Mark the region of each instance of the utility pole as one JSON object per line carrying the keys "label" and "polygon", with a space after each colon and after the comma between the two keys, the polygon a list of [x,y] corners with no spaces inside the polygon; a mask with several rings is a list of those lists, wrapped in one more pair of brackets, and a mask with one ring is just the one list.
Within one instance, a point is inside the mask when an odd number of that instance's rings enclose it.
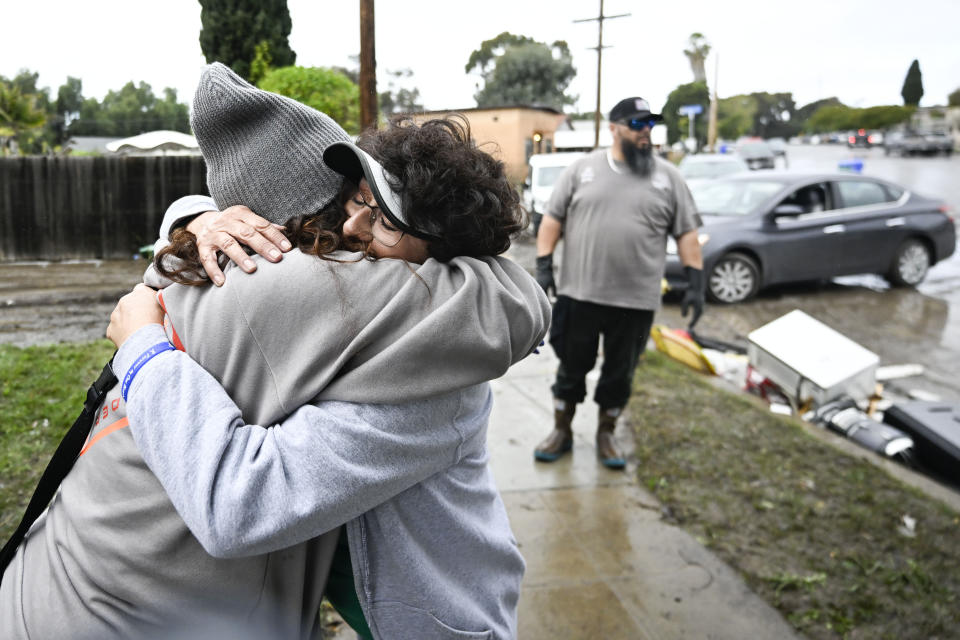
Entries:
{"label": "utility pole", "polygon": [[629,16],[632,14],[621,14],[610,16],[604,16],[604,0],[600,0],[600,4],[599,15],[594,18],[574,20],[574,23],[598,21],[598,45],[594,48],[597,52],[597,92],[595,118],[595,133],[594,148],[599,147],[599,136],[601,116],[601,87],[602,65],[602,50],[609,47],[604,47],[603,42],[603,22],[606,20]]}
{"label": "utility pole", "polygon": [[378,114],[378,99],[376,79],[374,0],[360,0],[360,70],[359,77],[360,111],[360,123],[361,129],[377,126]]}

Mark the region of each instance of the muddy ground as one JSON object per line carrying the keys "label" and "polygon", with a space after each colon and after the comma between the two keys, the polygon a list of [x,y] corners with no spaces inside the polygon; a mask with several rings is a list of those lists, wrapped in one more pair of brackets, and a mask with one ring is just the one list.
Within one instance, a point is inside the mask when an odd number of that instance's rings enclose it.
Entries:
{"label": "muddy ground", "polygon": [[22,346],[63,342],[77,342],[103,338],[110,314],[118,298],[130,290],[141,281],[146,262],[140,260],[115,261],[26,262],[0,264],[0,342]]}

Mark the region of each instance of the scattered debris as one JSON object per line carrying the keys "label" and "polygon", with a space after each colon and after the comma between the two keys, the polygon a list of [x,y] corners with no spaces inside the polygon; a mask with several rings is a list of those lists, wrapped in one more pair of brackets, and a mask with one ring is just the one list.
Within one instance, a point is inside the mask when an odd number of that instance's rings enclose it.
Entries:
{"label": "scattered debris", "polygon": [[913,376],[922,375],[925,370],[924,366],[920,364],[902,364],[898,365],[888,365],[878,367],[876,371],[876,380],[881,382],[889,380]]}
{"label": "scattered debris", "polygon": [[662,325],[654,325],[651,330],[651,335],[658,350],[698,371],[713,374],[717,373],[712,364],[704,355],[701,348],[690,336],[686,331],[678,329],[672,329]]}
{"label": "scattered debris", "polygon": [[937,402],[942,399],[936,394],[920,389],[912,389],[908,391],[908,396],[913,399],[920,401]]}
{"label": "scattered debris", "polygon": [[790,405],[786,404],[777,403],[773,402],[774,403],[770,403],[770,410],[772,413],[789,416],[793,414],[793,409]]}
{"label": "scattered debris", "polygon": [[904,536],[912,538],[916,536],[916,531],[915,529],[917,520],[908,515],[904,514],[901,519],[901,525],[897,527],[897,531]]}
{"label": "scattered debris", "polygon": [[[747,347],[697,335],[693,330],[671,329],[662,325],[653,326],[651,335],[659,351],[699,371],[719,376],[766,401],[772,413],[797,416],[806,421],[839,434],[880,455],[919,470],[935,470],[960,484],[960,405],[931,405],[941,400],[934,394],[920,390],[909,390],[909,397],[925,402],[901,403],[884,396],[884,382],[924,374],[924,365],[913,363],[879,366],[879,357],[826,325],[797,309],[751,332],[747,337]],[[903,535],[913,535],[915,521],[904,515]]]}
{"label": "scattered debris", "polygon": [[909,434],[916,443],[917,457],[922,466],[950,481],[960,485],[960,405],[940,402],[913,401],[893,404],[884,414],[884,422]]}
{"label": "scattered debris", "polygon": [[850,396],[857,400],[869,397],[874,391],[876,382],[875,373],[879,363],[879,357],[831,328],[799,310],[794,310],[748,334],[748,356],[751,365],[781,388],[796,405],[811,403],[816,406],[842,396]]}

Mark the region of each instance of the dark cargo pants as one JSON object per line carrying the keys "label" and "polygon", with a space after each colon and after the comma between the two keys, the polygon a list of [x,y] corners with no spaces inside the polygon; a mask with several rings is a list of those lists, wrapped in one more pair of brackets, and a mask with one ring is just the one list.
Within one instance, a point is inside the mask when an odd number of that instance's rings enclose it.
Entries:
{"label": "dark cargo pants", "polygon": [[586,395],[585,377],[595,364],[601,334],[603,338],[604,358],[594,398],[601,409],[623,408],[630,397],[632,379],[640,354],[646,345],[654,315],[654,311],[623,308],[581,301],[559,295],[553,308],[550,343],[561,362],[552,388],[553,397],[577,404],[583,401]]}

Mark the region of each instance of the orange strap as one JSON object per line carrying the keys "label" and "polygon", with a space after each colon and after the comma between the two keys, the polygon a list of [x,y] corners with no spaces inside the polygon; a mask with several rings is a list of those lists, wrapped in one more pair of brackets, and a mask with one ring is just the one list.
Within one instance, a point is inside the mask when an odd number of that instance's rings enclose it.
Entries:
{"label": "orange strap", "polygon": [[81,451],[78,457],[83,455],[91,446],[102,438],[109,434],[126,427],[129,426],[129,419],[125,417],[116,421],[103,429],[91,438]]}
{"label": "orange strap", "polygon": [[161,289],[157,294],[158,301],[165,314],[165,318],[170,324],[172,342],[175,348],[185,353],[185,349],[167,311],[163,297],[163,290]]}

